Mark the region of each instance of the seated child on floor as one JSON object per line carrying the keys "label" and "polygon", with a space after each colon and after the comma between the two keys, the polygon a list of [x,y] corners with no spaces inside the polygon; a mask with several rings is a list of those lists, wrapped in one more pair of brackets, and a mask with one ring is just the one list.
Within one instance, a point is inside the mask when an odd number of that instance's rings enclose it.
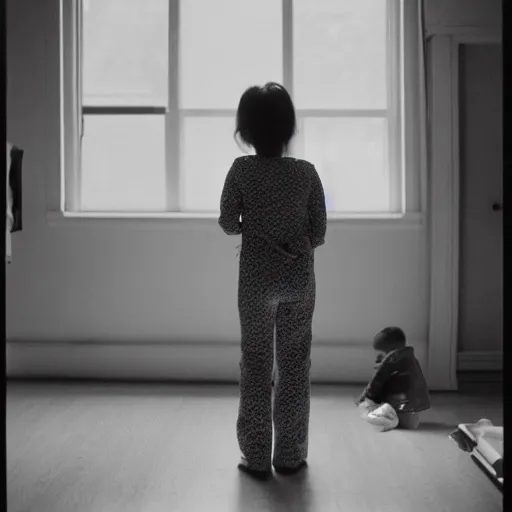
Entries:
{"label": "seated child on floor", "polygon": [[419,412],[430,408],[430,401],[428,387],[420,366],[415,356],[413,347],[407,346],[404,332],[399,327],[386,327],[373,338],[373,347],[378,353],[373,377],[356,403],[359,407],[365,420],[374,425],[380,426],[382,431],[387,431],[399,427],[409,429],[417,428],[420,420]]}

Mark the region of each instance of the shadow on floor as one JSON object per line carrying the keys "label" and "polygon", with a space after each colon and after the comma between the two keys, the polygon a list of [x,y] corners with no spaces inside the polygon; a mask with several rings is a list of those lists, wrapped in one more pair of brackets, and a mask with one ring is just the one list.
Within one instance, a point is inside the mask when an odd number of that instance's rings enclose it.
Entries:
{"label": "shadow on floor", "polygon": [[421,423],[415,431],[430,432],[447,432],[449,433],[457,428],[457,425],[443,423],[426,421]]}
{"label": "shadow on floor", "polygon": [[238,510],[259,510],[264,509],[269,512],[281,512],[285,510],[292,510],[295,512],[311,512],[315,509],[314,494],[308,473],[308,468],[296,475],[284,477],[273,474],[273,477],[267,482],[258,482],[248,475],[241,473],[238,485]]}

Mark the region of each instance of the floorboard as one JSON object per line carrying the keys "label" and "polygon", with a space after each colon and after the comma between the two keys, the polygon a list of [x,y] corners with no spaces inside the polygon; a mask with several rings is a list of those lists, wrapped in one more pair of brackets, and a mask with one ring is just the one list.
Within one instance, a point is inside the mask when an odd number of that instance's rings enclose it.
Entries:
{"label": "floorboard", "polygon": [[268,483],[256,482],[236,469],[239,454],[235,432],[238,397],[238,387],[230,385],[196,385],[9,382],[7,396],[8,512],[272,512],[277,511],[310,512],[498,512],[502,510],[500,493],[466,454],[460,451],[448,435],[460,422],[472,422],[484,416],[502,425],[502,399],[499,395],[436,393],[432,395],[432,409],[426,412],[420,430],[379,433],[361,421],[352,400],[362,391],[354,386],[312,386],[309,469],[295,477],[275,477]]}

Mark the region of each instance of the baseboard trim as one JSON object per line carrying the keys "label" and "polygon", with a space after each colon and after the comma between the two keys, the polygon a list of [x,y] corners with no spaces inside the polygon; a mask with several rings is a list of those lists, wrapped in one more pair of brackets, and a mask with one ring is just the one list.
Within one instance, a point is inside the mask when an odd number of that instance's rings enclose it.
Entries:
{"label": "baseboard trim", "polygon": [[[51,342],[9,341],[6,348],[7,364],[7,378],[12,380],[27,379],[68,379],[136,381],[156,381],[237,382],[239,378],[239,367],[240,349],[239,344],[229,343],[134,343],[124,344],[108,342],[104,343],[94,342]],[[314,341],[312,349],[311,381],[317,383],[366,384],[373,374],[375,353],[369,343],[324,343]],[[426,376],[427,342],[411,343]]]}
{"label": "baseboard trim", "polygon": [[465,352],[459,352],[457,356],[457,368],[458,372],[475,372],[494,371],[498,372],[503,371],[503,353],[496,351],[467,351]]}

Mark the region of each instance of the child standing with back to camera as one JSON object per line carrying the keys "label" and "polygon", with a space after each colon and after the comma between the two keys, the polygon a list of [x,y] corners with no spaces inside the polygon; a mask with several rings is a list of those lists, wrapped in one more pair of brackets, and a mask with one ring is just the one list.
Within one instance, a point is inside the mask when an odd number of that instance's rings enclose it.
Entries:
{"label": "child standing with back to camera", "polygon": [[[314,269],[314,250],[324,243],[326,228],[326,211],[323,187],[315,167],[307,161],[286,156],[288,146],[296,131],[296,118],[293,103],[287,91],[280,84],[268,83],[262,87],[250,87],[241,97],[238,108],[236,133],[243,142],[255,149],[256,155],[237,157],[227,175],[221,197],[219,224],[227,235],[242,235],[239,267],[238,304],[241,329],[240,398],[237,425],[238,442],[242,455],[239,469],[258,478],[267,479],[271,474],[271,467],[281,474],[292,474],[306,467],[310,405],[310,357],[316,288]],[[274,359],[274,329],[275,333],[276,368],[274,398],[272,404],[272,375]],[[274,449],[272,454],[273,426],[275,438]]]}
{"label": "child standing with back to camera", "polygon": [[387,327],[378,333],[373,340],[373,348],[379,353],[377,357],[374,375],[356,403],[359,407],[365,420],[372,424],[380,427],[382,431],[388,431],[395,428],[414,429],[418,428],[420,421],[420,412],[430,408],[430,401],[428,387],[420,366],[415,356],[413,347],[407,346],[404,332],[399,327]]}

